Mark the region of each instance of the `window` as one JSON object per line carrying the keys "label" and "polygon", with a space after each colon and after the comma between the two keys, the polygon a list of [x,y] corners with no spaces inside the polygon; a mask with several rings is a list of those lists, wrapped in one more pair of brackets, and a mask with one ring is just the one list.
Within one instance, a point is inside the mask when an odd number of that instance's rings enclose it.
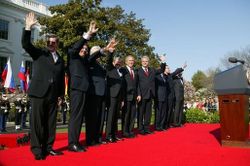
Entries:
{"label": "window", "polygon": [[9,22],[4,20],[0,19],[0,39],[3,39],[8,40],[8,28]]}
{"label": "window", "polygon": [[29,70],[30,80],[32,76],[32,62],[30,61],[25,61],[25,71]]}

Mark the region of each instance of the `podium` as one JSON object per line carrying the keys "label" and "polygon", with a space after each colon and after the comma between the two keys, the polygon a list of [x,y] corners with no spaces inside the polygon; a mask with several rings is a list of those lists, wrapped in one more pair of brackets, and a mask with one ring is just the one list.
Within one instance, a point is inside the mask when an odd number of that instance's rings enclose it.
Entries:
{"label": "podium", "polygon": [[234,146],[241,147],[250,148],[249,133],[249,105],[250,85],[248,81],[247,75],[247,71],[245,70],[243,65],[238,65],[230,69],[217,74],[214,79],[214,91],[218,94],[219,102],[219,108],[221,131],[221,142],[222,146]]}

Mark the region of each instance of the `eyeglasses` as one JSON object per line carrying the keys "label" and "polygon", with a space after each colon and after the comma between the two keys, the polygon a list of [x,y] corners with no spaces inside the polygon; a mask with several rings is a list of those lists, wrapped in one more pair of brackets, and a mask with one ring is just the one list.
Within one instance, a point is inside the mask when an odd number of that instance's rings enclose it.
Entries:
{"label": "eyeglasses", "polygon": [[84,47],[82,48],[84,52],[85,51],[88,52],[88,48]]}
{"label": "eyeglasses", "polygon": [[48,41],[49,43],[54,45],[55,44],[57,43],[54,41]]}

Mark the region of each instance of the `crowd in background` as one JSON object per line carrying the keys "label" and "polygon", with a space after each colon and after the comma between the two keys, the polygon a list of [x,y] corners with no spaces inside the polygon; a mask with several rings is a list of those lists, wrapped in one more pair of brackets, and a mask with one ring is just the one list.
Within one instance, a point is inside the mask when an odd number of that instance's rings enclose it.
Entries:
{"label": "crowd in background", "polygon": [[199,109],[203,111],[209,112],[213,112],[218,111],[219,106],[218,103],[218,99],[213,97],[209,97],[207,98],[197,100],[187,101],[186,101],[184,105],[185,110],[192,109],[190,108],[195,108]]}

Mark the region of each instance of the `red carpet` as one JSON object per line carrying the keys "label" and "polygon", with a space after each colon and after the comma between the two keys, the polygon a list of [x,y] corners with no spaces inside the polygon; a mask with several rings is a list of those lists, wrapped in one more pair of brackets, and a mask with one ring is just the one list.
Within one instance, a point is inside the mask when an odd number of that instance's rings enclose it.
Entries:
{"label": "red carpet", "polygon": [[126,139],[117,143],[102,145],[93,147],[89,147],[87,152],[81,153],[73,153],[67,151],[67,134],[59,134],[56,142],[55,143],[55,149],[63,150],[64,154],[63,156],[49,156],[43,161],[35,161],[33,156],[29,150],[29,146],[18,147],[0,151],[0,166],[12,166],[25,165],[27,166],[34,165],[38,166],[43,165],[56,165],[60,166],[69,165],[75,165],[94,166],[98,165],[107,166],[105,165],[114,166],[175,166],[222,166],[250,166],[250,149],[242,148],[229,148],[221,147],[219,140],[219,124],[186,124],[185,127],[179,128],[172,128],[167,131],[161,132],[156,132],[152,135],[142,136],[140,135],[132,139]]}

